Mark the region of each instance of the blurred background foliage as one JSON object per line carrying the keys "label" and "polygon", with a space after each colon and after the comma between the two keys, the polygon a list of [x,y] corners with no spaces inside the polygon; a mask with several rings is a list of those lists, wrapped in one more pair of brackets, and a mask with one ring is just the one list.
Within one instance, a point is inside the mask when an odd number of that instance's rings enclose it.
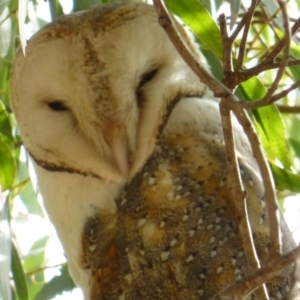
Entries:
{"label": "blurred background foliage", "polygon": [[[0,0],[0,185],[0,299],[38,300],[57,299],[81,299],[80,290],[76,290],[67,268],[67,263],[53,229],[49,223],[42,208],[40,196],[36,192],[34,175],[30,170],[30,165],[19,135],[10,105],[10,73],[16,51],[20,48],[20,39],[24,43],[28,38],[47,23],[63,14],[90,8],[94,5],[107,2],[98,0],[18,0]],[[300,121],[299,114],[295,113],[300,102],[299,97],[299,90],[295,90],[279,102],[284,106],[294,106],[295,112],[282,114],[275,104],[251,112],[251,118],[259,134],[273,173],[280,201],[300,192]],[[233,0],[229,1],[221,0],[166,0],[167,7],[185,22],[194,33],[211,67],[212,72],[218,79],[222,79],[222,49],[220,32],[217,19],[221,10],[226,12],[228,27],[234,27],[247,10],[250,1]],[[244,68],[250,68],[257,64],[283,36],[282,20],[276,0],[263,1],[255,13],[248,39]],[[241,84],[236,90],[236,94],[243,100],[256,100],[263,96],[274,79],[276,70],[270,70]],[[279,88],[284,89],[300,78],[300,66],[287,67]],[[291,26],[297,20],[300,9],[300,0],[287,1]],[[291,46],[291,59],[300,59],[299,36],[294,35]],[[240,43],[240,35],[234,43],[233,56],[237,55]],[[33,180],[28,179],[31,172]]]}

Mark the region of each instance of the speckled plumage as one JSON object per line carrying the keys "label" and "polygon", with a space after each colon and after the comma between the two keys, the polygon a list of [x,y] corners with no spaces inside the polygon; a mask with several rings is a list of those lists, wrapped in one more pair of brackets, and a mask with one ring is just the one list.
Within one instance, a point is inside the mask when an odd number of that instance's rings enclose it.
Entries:
{"label": "speckled plumage", "polygon": [[[190,98],[181,101],[188,101],[193,108],[199,110],[199,121],[195,124],[186,123],[177,133],[169,134],[168,128],[158,141],[153,154],[140,172],[123,190],[117,200],[118,212],[110,216],[97,214],[86,223],[83,239],[83,267],[92,271],[93,299],[209,299],[230,284],[248,274],[247,263],[241,243],[235,212],[235,206],[231,194],[220,127],[217,104],[207,100],[198,100]],[[257,175],[251,156],[242,157],[240,152],[239,161],[244,183],[248,193],[249,208],[257,248],[262,264],[267,259],[268,230],[261,183]],[[288,278],[279,276],[272,284],[276,287],[269,290],[271,299],[285,299],[288,291]],[[241,137],[242,131],[238,130],[235,135],[240,137],[238,146],[244,155],[251,155],[247,142]],[[174,112],[175,116],[182,112],[180,105]],[[254,295],[246,299],[262,299]],[[210,116],[217,122],[212,125]],[[110,239],[103,241],[103,236]],[[210,111],[209,116],[204,116]]]}
{"label": "speckled plumage", "polygon": [[[217,295],[222,289],[249,273],[239,233],[236,215],[228,178],[218,106],[212,95],[183,61],[157,22],[155,11],[151,6],[136,3],[132,4],[112,4],[96,7],[89,11],[66,16],[45,27],[29,41],[25,59],[20,51],[14,66],[12,81],[12,103],[25,145],[33,160],[46,210],[55,226],[68,258],[70,271],[75,281],[84,291],[86,298],[94,300],[183,299],[208,299]],[[256,163],[240,126],[234,122],[235,135],[240,167],[247,194],[247,203],[253,236],[261,264],[267,260],[268,234],[267,219],[262,186]],[[271,299],[286,299],[289,289],[289,268],[268,285]],[[200,51],[184,29],[177,24],[180,31],[191,51],[205,64]],[[294,247],[291,235],[287,233],[284,238],[284,252]],[[261,299],[255,293],[246,299]],[[283,223],[283,232],[288,231]]]}

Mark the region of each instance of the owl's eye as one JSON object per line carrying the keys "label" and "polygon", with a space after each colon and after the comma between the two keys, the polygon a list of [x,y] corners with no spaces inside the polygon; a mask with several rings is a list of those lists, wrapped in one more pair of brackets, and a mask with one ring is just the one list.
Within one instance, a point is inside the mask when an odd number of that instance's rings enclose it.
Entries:
{"label": "owl's eye", "polygon": [[159,69],[154,69],[149,72],[144,74],[141,79],[139,85],[139,87],[143,86],[143,85],[152,80],[155,76],[158,70]]}
{"label": "owl's eye", "polygon": [[68,107],[63,103],[65,102],[59,101],[50,101],[52,102],[48,102],[47,104],[50,109],[54,111],[64,111],[68,110]]}

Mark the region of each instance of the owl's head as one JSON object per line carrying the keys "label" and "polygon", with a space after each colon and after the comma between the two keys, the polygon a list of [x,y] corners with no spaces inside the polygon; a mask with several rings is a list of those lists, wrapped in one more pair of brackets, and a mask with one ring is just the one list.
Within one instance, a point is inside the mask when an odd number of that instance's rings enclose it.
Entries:
{"label": "owl's head", "polygon": [[[202,94],[204,87],[182,59],[157,21],[157,16],[153,7],[148,5],[137,3],[102,5],[91,10],[62,17],[39,31],[28,43],[25,57],[20,50],[14,65],[12,77],[12,104],[24,143],[28,151],[37,164],[48,170],[70,172],[116,181],[132,177],[153,151],[156,141],[175,103],[186,96]],[[183,27],[177,24],[182,36],[195,55],[201,60],[200,52]]]}

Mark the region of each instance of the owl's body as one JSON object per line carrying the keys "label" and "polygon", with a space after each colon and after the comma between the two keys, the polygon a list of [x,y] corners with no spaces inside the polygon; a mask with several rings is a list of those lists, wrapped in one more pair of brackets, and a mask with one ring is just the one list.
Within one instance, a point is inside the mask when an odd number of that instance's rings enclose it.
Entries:
{"label": "owl's body", "polygon": [[[87,299],[133,300],[138,299],[208,299],[249,272],[240,237],[228,177],[218,105],[210,93],[183,61],[159,25],[153,7],[143,4],[111,4],[62,18],[44,28],[29,42],[25,58],[19,53],[14,67],[12,86],[12,103],[26,148],[33,159],[46,209],[55,226],[68,258],[70,271],[76,283],[83,288]],[[262,265],[267,259],[268,231],[262,184],[246,138],[238,124],[234,123],[238,157],[247,194],[249,214],[255,243]],[[286,299],[289,289],[289,270],[269,285],[270,299]],[[182,27],[177,25],[185,41],[197,58],[204,61],[197,47]],[[284,252],[294,247],[291,237],[287,234]],[[248,299],[260,299],[251,295]]]}
{"label": "owl's body", "polygon": [[[89,269],[95,263],[93,282],[94,299],[125,299],[208,299],[236,280],[240,279],[248,273],[246,260],[239,235],[233,200],[231,194],[224,154],[218,105],[210,100],[191,98],[186,98],[175,108],[161,137],[158,141],[153,154],[141,171],[122,191],[116,202],[118,211],[112,215],[99,213],[88,220],[85,226],[83,243],[84,247],[83,258],[84,268]],[[241,164],[247,188],[251,187],[249,196],[252,200],[249,210],[257,239],[261,238],[260,247],[262,257],[266,258],[267,236],[265,213],[262,200],[262,191],[256,173],[248,163],[253,163],[247,143],[241,136],[242,130],[237,130],[240,150],[249,157],[248,161],[241,158]]]}

